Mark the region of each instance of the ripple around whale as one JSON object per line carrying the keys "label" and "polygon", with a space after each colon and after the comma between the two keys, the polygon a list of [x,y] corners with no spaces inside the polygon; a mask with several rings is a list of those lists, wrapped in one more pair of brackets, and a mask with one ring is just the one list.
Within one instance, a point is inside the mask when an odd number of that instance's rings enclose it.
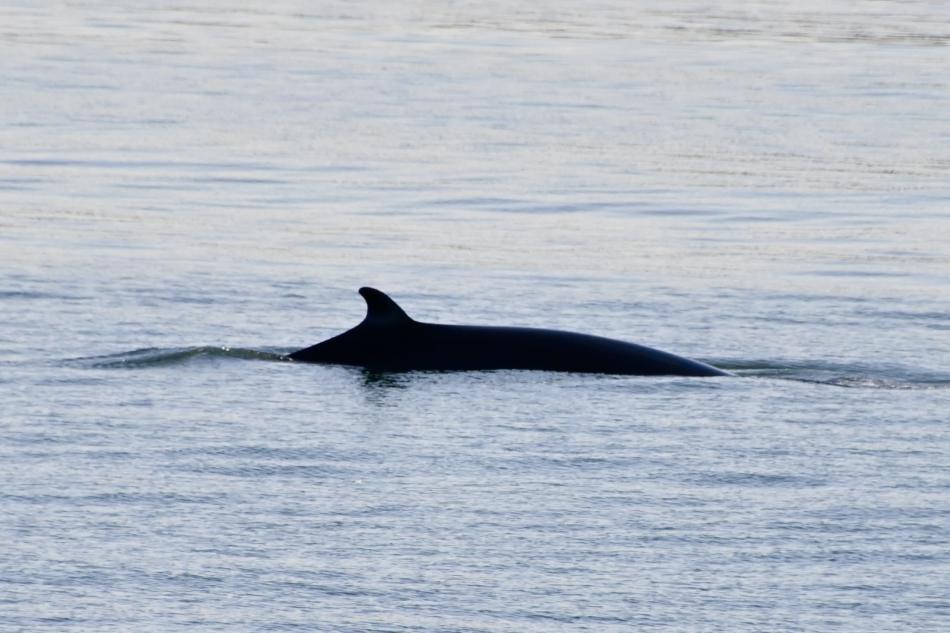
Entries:
{"label": "ripple around whale", "polygon": [[752,360],[740,361],[717,361],[717,365],[726,369],[741,377],[784,380],[839,387],[854,388],[904,390],[950,389],[950,376],[932,371],[896,365],[877,365],[866,363],[838,363],[827,361],[790,361],[780,362],[765,360]]}
{"label": "ripple around whale", "polygon": [[[819,361],[814,362],[723,359],[708,359],[707,361],[734,373],[737,378],[768,379],[847,388],[897,390],[917,390],[950,389],[950,376],[933,372],[905,367],[839,363]],[[80,368],[95,369],[127,369],[132,370],[236,361],[286,362],[286,350],[276,348],[264,349],[236,348],[225,346],[194,346],[167,348],[144,348],[104,355],[65,359],[64,364]],[[434,373],[425,371],[409,372],[376,372],[348,366],[345,371],[354,371],[376,377],[395,374]],[[616,378],[642,380],[651,378],[639,376],[612,376]],[[487,370],[492,371],[523,371],[519,370]]]}
{"label": "ripple around whale", "polygon": [[277,352],[222,346],[197,346],[193,347],[165,348],[144,348],[111,354],[70,359],[65,362],[71,365],[96,369],[141,369],[189,364],[197,362],[228,360],[240,360],[244,361],[255,360],[276,362],[284,360],[283,356]]}

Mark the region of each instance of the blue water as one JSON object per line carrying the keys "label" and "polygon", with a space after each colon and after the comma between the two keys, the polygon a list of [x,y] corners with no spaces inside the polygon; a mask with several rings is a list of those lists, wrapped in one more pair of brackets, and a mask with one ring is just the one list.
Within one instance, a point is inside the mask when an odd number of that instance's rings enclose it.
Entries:
{"label": "blue water", "polygon": [[[0,631],[848,631],[938,631],[950,628],[950,169],[950,10],[929,2],[679,3],[411,3],[258,3],[155,7],[123,0],[91,6],[8,3],[0,9],[0,591]],[[554,327],[625,339],[711,362],[738,375],[716,379],[597,376],[518,371],[386,374],[286,362],[280,356],[352,326],[363,317],[362,284],[388,291],[414,318],[437,322]]]}

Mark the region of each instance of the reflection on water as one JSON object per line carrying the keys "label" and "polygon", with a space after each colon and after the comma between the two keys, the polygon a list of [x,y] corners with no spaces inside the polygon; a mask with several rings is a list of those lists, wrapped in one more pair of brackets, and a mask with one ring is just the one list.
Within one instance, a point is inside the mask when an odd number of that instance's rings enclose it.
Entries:
{"label": "reflection on water", "polygon": [[384,372],[365,369],[360,369],[359,373],[362,379],[362,383],[366,388],[371,390],[384,389],[400,389],[408,386],[410,376],[405,372]]}

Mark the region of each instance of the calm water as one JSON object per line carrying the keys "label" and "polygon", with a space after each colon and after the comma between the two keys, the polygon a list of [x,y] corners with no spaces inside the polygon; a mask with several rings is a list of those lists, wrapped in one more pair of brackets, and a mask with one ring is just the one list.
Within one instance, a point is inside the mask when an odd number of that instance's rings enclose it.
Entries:
{"label": "calm water", "polygon": [[[950,9],[933,2],[802,2],[783,10],[768,2],[598,3],[256,3],[248,10],[217,2],[161,8],[130,1],[90,5],[6,3],[0,13],[0,631],[150,631],[940,631],[950,624]],[[370,374],[353,369],[284,363],[278,356],[352,326],[363,316],[360,285],[376,285],[424,321],[555,327],[615,336],[732,368],[735,379],[645,378],[514,372]]]}

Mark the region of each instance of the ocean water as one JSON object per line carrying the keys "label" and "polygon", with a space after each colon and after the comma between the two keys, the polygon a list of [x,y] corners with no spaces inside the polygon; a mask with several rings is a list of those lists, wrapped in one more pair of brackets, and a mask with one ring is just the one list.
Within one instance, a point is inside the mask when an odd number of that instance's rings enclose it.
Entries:
{"label": "ocean water", "polygon": [[[941,631],[950,626],[950,9],[935,2],[666,3],[320,2],[153,4],[126,0],[100,3],[4,3],[0,17],[0,631],[441,631],[481,633],[546,631]],[[617,337],[711,362],[738,375],[716,379],[623,377],[510,371],[385,374],[283,361],[280,356],[353,326],[363,316],[362,284],[388,291],[412,315],[425,321],[551,327]]]}

